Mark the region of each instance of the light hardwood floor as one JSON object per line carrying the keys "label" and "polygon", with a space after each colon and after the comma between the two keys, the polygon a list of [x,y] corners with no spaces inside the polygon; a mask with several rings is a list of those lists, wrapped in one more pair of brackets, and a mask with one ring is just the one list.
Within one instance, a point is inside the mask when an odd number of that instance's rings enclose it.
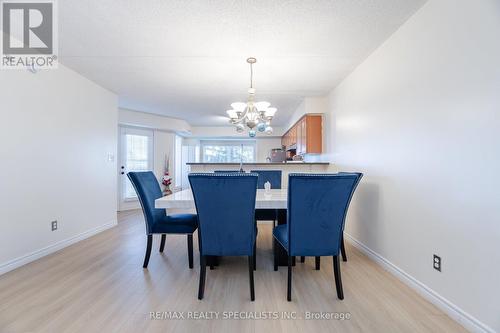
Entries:
{"label": "light hardwood floor", "polygon": [[[247,332],[461,332],[466,331],[438,309],[347,243],[349,262],[341,264],[345,298],[342,302],[336,297],[331,258],[322,258],[321,271],[314,270],[314,258],[308,258],[294,268],[292,302],[286,302],[286,268],[281,266],[278,273],[273,271],[271,244],[271,224],[259,225],[257,269],[255,273],[256,302],[250,302],[249,296],[247,258],[224,258],[220,266],[212,271],[208,270],[204,301],[197,300],[199,266],[196,235],[195,240],[195,265],[193,270],[188,269],[186,236],[168,236],[164,254],[158,253],[159,237],[155,237],[154,246],[148,270],[142,268],[146,240],[142,215],[139,210],[118,214],[118,226],[4,275],[0,277],[0,332]],[[295,313],[299,320],[150,320],[150,312],[165,312],[169,311],[190,312],[199,311],[217,311],[222,318],[224,311],[268,312],[273,311]],[[305,320],[306,311],[350,313],[350,320]]]}

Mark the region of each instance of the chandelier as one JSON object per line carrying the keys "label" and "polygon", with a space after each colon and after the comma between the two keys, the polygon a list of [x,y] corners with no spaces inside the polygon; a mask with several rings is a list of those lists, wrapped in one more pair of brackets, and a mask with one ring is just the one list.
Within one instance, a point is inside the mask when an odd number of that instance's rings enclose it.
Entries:
{"label": "chandelier", "polygon": [[273,129],[271,126],[271,121],[277,109],[273,107],[270,107],[270,103],[265,101],[255,102],[255,94],[256,90],[253,86],[253,65],[257,62],[256,58],[251,57],[246,60],[250,67],[250,87],[248,90],[248,95],[247,102],[236,102],[231,104],[232,109],[226,111],[230,119],[230,123],[236,126],[236,131],[240,133],[244,132],[247,127],[249,129],[248,133],[250,137],[255,137],[257,132],[264,132],[269,135],[273,133]]}

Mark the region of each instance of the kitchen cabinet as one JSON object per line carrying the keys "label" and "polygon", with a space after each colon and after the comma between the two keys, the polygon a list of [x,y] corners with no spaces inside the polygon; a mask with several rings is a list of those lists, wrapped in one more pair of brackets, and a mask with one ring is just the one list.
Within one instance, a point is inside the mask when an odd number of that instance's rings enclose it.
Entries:
{"label": "kitchen cabinet", "polygon": [[303,142],[302,135],[302,125],[301,127],[302,121],[304,119],[300,119],[295,126],[296,130],[296,134],[297,138],[296,143],[296,154],[300,156],[303,150],[302,147]]}
{"label": "kitchen cabinet", "polygon": [[296,155],[313,154],[318,154],[322,153],[322,115],[315,115],[307,114],[294,124],[283,136],[281,141],[283,146],[287,149],[291,149],[296,148]]}

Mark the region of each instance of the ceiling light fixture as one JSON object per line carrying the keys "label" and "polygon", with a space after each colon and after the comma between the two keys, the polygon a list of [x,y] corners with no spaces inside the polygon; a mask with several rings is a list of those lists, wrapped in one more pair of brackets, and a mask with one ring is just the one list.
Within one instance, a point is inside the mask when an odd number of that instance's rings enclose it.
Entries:
{"label": "ceiling light fixture", "polygon": [[269,135],[273,133],[273,129],[271,126],[271,122],[277,110],[276,108],[270,107],[270,103],[265,101],[255,102],[255,88],[253,88],[253,65],[257,62],[256,58],[251,57],[246,60],[250,65],[250,87],[248,90],[248,95],[247,102],[236,102],[231,104],[232,109],[226,111],[226,112],[230,119],[230,123],[236,126],[236,131],[240,133],[244,132],[247,126],[249,129],[248,133],[250,137],[255,137],[257,132],[264,132]]}

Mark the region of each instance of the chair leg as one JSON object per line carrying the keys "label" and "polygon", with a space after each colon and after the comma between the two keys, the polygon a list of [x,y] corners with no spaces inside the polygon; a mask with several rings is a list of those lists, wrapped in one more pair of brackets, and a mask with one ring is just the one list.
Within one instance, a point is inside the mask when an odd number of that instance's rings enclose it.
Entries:
{"label": "chair leg", "polygon": [[162,253],[164,252],[165,243],[166,239],[166,235],[164,234],[161,235],[161,240],[159,252]]}
{"label": "chair leg", "polygon": [[205,283],[206,275],[206,256],[200,256],[200,265],[201,263],[200,272],[199,286],[198,299],[201,300],[202,300],[204,296]]}
{"label": "chair leg", "polygon": [[214,270],[214,264],[215,266],[214,262],[216,259],[213,255],[210,259],[210,262],[209,267],[210,265],[210,270]]}
{"label": "chair leg", "polygon": [[192,269],[193,267],[193,236],[192,234],[188,234],[187,236],[188,254],[189,268]]}
{"label": "chair leg", "polygon": [[288,273],[287,292],[287,301],[291,301],[291,297],[292,281],[292,256],[289,255],[288,258]]}
{"label": "chair leg", "polygon": [[315,268],[316,270],[320,270],[320,256],[316,256],[315,259]]}
{"label": "chair leg", "polygon": [[252,260],[253,260],[253,270],[256,270],[256,239],[254,243],[254,244]]}
{"label": "chair leg", "polygon": [[275,240],[273,236],[273,249],[274,267],[274,271],[278,271],[278,264],[277,247],[276,238]]}
{"label": "chair leg", "polygon": [[341,279],[340,264],[339,257],[337,256],[333,256],[333,265],[335,280],[337,295],[340,300],[344,299],[343,291]]}
{"label": "chair leg", "polygon": [[342,234],[341,243],[341,250],[342,258],[344,262],[347,262],[347,258],[346,253],[344,241],[344,237]]}
{"label": "chair leg", "polygon": [[301,256],[301,263],[304,263],[305,261],[305,256]]}
{"label": "chair leg", "polygon": [[254,281],[254,272],[255,268],[253,266],[254,260],[253,256],[248,256],[249,275],[250,291],[251,301],[253,301],[255,300]]}
{"label": "chair leg", "polygon": [[153,237],[152,235],[147,235],[147,247],[144,261],[143,266],[143,268],[147,268],[149,261],[152,247]]}

